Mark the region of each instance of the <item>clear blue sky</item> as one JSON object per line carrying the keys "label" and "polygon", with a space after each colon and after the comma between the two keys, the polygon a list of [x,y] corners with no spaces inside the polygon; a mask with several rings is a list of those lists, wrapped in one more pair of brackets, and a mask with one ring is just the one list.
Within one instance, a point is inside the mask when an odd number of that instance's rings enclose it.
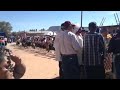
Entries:
{"label": "clear blue sky", "polygon": [[[26,30],[26,31],[30,29],[40,29],[44,28],[47,29],[51,26],[57,26],[62,25],[60,24],[67,20],[68,22],[68,20],[75,24],[80,24],[80,11],[0,11],[0,21],[6,21],[10,22],[13,27],[13,31],[19,31],[19,30],[21,31]],[[116,12],[117,12],[120,17],[120,11],[83,11],[83,26],[88,26],[88,23],[92,21],[98,22],[96,23],[99,25],[100,25],[100,21],[101,23],[103,17],[107,17],[106,18],[104,25],[112,25],[116,24],[116,22],[113,14]]]}

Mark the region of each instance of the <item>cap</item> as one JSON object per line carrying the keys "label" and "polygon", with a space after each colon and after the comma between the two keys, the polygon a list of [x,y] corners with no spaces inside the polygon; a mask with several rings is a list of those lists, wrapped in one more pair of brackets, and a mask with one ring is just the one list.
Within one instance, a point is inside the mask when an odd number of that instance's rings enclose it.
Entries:
{"label": "cap", "polygon": [[64,27],[66,27],[66,28],[70,26],[71,26],[75,27],[76,26],[69,21],[65,21],[64,23]]}

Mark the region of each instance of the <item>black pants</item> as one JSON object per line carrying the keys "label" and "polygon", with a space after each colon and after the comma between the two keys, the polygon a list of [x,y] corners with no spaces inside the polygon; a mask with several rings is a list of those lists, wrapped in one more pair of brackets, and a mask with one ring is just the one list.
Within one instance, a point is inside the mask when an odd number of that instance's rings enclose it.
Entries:
{"label": "black pants", "polygon": [[63,75],[62,62],[63,61],[59,61],[59,78],[62,79],[64,78]]}
{"label": "black pants", "polygon": [[114,65],[115,69],[114,70],[116,71],[114,71],[117,79],[120,79],[120,55],[119,55],[115,57],[115,62],[113,62],[115,66]]}
{"label": "black pants", "polygon": [[85,66],[86,74],[87,79],[105,79],[105,72],[104,65],[98,65],[96,66]]}
{"label": "black pants", "polygon": [[5,41],[5,46],[7,46],[7,41]]}
{"label": "black pants", "polygon": [[62,55],[62,65],[63,71],[64,79],[80,79],[80,67],[79,67],[77,55],[65,55],[67,56]]}
{"label": "black pants", "polygon": [[86,79],[86,73],[85,66],[84,65],[80,65],[80,79]]}

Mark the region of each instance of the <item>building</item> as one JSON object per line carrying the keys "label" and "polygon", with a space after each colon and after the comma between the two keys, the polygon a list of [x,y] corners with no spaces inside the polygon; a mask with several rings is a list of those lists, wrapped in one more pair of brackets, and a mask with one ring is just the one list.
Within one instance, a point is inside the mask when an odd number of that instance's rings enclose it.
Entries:
{"label": "building", "polygon": [[56,34],[60,32],[61,28],[61,26],[53,26],[49,27],[50,28],[46,31],[51,31],[55,33]]}
{"label": "building", "polygon": [[[58,34],[61,30],[61,26],[52,26],[50,27],[49,27],[48,31],[51,31],[55,33],[56,34]],[[76,25],[73,32],[76,33],[77,31],[80,27]]]}
{"label": "building", "polygon": [[57,34],[55,33],[54,32],[45,30],[46,31],[27,31],[26,34],[28,36],[48,36],[46,35],[52,36]]}
{"label": "building", "polygon": [[[109,26],[101,26],[99,27],[100,29],[105,28],[109,31],[107,32],[114,33],[116,32],[116,30],[120,29],[120,26],[118,25],[113,25]],[[87,32],[89,30],[88,27],[83,27]]]}
{"label": "building", "polygon": [[119,29],[120,29],[120,26],[118,25],[113,25],[109,26],[103,26],[99,28],[105,28],[109,31],[107,32],[114,33]]}

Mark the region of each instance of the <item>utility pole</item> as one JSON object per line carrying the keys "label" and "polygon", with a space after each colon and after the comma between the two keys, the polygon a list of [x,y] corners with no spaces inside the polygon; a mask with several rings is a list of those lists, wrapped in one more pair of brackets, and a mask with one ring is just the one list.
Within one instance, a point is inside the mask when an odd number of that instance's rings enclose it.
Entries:
{"label": "utility pole", "polygon": [[82,30],[82,26],[83,16],[83,11],[81,11],[81,28]]}

